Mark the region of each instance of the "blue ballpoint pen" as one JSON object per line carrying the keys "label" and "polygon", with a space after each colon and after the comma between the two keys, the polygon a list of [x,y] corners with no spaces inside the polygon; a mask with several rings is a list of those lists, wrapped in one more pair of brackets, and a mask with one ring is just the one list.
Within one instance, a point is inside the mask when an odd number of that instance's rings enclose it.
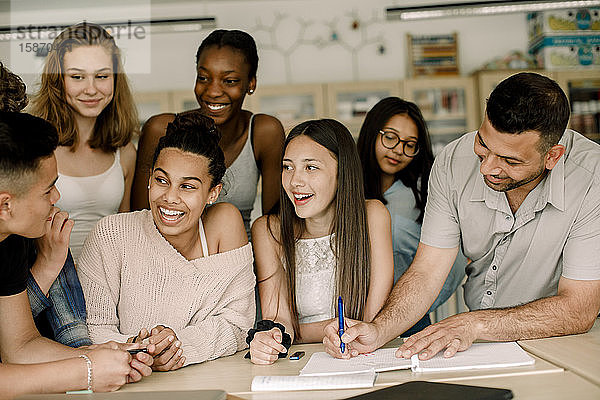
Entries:
{"label": "blue ballpoint pen", "polygon": [[340,339],[340,349],[341,353],[344,353],[345,349],[345,344],[341,340],[341,338],[344,332],[344,309],[343,302],[341,296],[339,296],[338,299],[338,311],[339,327],[339,331],[338,331]]}

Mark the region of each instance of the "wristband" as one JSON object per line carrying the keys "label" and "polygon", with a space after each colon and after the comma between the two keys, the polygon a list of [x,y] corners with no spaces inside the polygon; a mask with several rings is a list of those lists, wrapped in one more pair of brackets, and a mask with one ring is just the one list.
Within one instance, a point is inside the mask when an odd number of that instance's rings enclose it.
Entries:
{"label": "wristband", "polygon": [[87,355],[83,354],[82,354],[78,356],[86,361],[87,369],[87,389],[89,392],[93,392],[92,387],[92,363],[90,359]]}
{"label": "wristband", "polygon": [[286,352],[280,352],[277,358],[285,358],[287,355],[287,351],[291,346],[291,336],[285,332],[285,327],[281,324],[275,322],[271,320],[262,320],[257,323],[257,327],[249,330],[247,335],[246,342],[249,346],[253,339],[256,332],[267,331],[277,327],[281,331],[282,335],[282,340],[281,344],[286,348]]}

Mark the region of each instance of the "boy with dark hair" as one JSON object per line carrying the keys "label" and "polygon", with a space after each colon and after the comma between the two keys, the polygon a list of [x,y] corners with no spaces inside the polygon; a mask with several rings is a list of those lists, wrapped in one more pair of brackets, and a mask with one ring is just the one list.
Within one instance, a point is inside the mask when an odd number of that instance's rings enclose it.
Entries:
{"label": "boy with dark hair", "polygon": [[[51,222],[48,232],[34,244],[33,239],[27,240],[26,253],[21,256],[23,263],[29,270],[27,281],[27,292],[36,326],[42,335],[72,347],[91,345],[86,323],[86,310],[85,301],[72,256],[69,250],[69,237],[73,224],[64,212],[56,212]],[[18,75],[14,74],[0,63],[0,111],[9,111],[20,112],[27,105],[26,86]],[[27,150],[27,146],[20,149],[13,149],[5,147],[7,168],[14,167],[25,161],[23,150]],[[11,257],[10,244],[0,244],[0,259]],[[12,184],[14,193],[18,193],[21,185]],[[54,136],[50,135],[48,139],[52,141]],[[36,149],[30,149],[34,154]]]}
{"label": "boy with dark hair", "polygon": [[[31,252],[35,245],[32,239],[49,235],[46,245],[56,245],[65,250],[61,256],[64,263],[71,223],[65,213],[60,213],[53,205],[60,197],[55,185],[57,177],[56,161],[54,151],[58,143],[58,138],[55,128],[44,120],[26,114],[10,112],[0,112],[0,316],[0,358],[0,397],[13,397],[26,393],[46,393],[85,389],[101,391],[115,390],[126,382],[138,380],[151,373],[152,356],[139,352],[134,359],[124,348],[133,346],[113,343],[74,349],[41,337],[34,324],[25,288],[31,259]],[[39,254],[56,254],[56,252],[41,250]]]}

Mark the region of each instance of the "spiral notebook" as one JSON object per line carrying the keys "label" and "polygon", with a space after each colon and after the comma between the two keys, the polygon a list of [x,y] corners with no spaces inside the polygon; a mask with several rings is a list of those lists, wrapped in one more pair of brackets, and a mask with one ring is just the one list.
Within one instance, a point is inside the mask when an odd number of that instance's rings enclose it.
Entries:
{"label": "spiral notebook", "polygon": [[515,342],[502,342],[498,343],[475,343],[465,351],[457,353],[454,357],[444,358],[441,352],[429,360],[423,361],[414,356],[410,359],[396,358],[395,354],[396,348],[380,349],[370,353],[362,354],[349,360],[337,359],[323,352],[314,353],[300,373],[301,376],[335,375],[364,372],[371,370],[379,372],[402,369],[410,369],[414,372],[431,372],[497,368],[524,366],[534,364],[535,360],[531,357]]}

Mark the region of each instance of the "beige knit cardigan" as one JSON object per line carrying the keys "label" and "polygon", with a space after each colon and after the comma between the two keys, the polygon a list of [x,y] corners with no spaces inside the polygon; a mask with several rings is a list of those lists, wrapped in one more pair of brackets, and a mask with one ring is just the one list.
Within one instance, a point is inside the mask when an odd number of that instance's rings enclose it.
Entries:
{"label": "beige knit cardigan", "polygon": [[158,324],[172,328],[181,342],[186,365],[205,361],[232,354],[247,347],[245,341],[246,333],[253,325],[255,314],[253,259],[251,245],[189,261],[182,256],[158,231],[149,210],[107,216],[100,220],[85,242],[78,268],[78,272],[87,304],[87,321],[91,339],[95,343],[101,343],[111,340],[122,342],[137,334],[141,328],[151,329]]}

